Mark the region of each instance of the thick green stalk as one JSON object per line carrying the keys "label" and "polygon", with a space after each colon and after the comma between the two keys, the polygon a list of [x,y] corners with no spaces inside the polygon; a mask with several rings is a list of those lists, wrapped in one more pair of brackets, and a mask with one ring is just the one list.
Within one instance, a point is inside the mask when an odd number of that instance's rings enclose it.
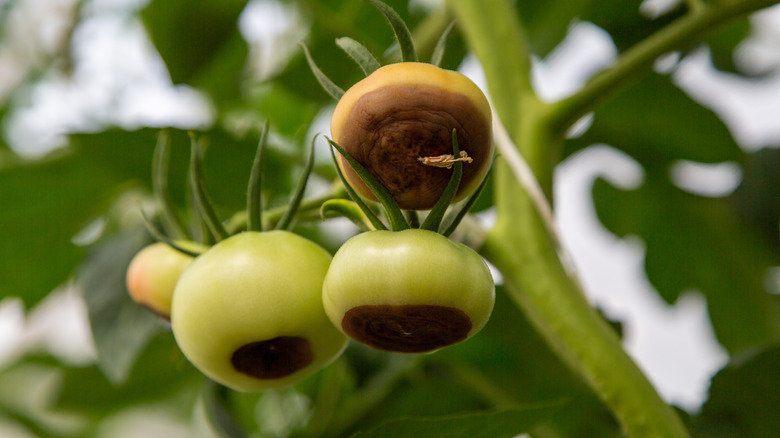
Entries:
{"label": "thick green stalk", "polygon": [[[672,408],[662,401],[649,382],[622,348],[619,338],[586,300],[575,282],[562,266],[554,245],[532,202],[503,161],[497,165],[495,190],[498,219],[481,250],[482,254],[502,272],[508,291],[515,302],[527,315],[536,328],[565,362],[581,375],[611,410],[628,435],[634,437],[687,437],[687,432]],[[529,78],[529,54],[513,9],[506,0],[493,0],[488,8],[480,0],[450,0],[472,50],[476,52],[484,67],[495,109],[545,190],[550,192],[553,167],[563,140],[562,134],[552,129],[548,119],[550,106],[539,102],[531,89]]]}
{"label": "thick green stalk", "polygon": [[638,72],[649,71],[657,57],[690,43],[703,33],[742,15],[780,3],[778,0],[724,0],[719,2],[705,3],[698,1],[688,1],[690,13],[671,23],[664,28],[622,53],[616,63],[595,76],[579,91],[573,95],[552,105],[549,117],[552,124],[563,131],[607,97],[624,82],[636,77]]}

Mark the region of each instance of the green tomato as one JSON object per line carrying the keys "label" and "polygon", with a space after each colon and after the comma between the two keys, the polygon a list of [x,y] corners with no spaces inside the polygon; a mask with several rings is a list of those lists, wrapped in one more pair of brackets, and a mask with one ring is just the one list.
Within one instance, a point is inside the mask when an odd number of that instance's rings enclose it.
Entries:
{"label": "green tomato", "polygon": [[330,322],[324,312],[321,299],[321,287],[331,259],[326,251],[311,241],[286,231],[246,232],[225,239],[197,258],[181,277],[175,290],[171,318],[173,333],[179,347],[192,364],[213,380],[242,392],[260,391],[296,383],[335,359],[345,348],[347,340]]}
{"label": "green tomato", "polygon": [[472,336],[484,326],[491,314],[495,299],[494,285],[490,271],[482,258],[470,248],[431,231],[411,229],[402,231],[373,231],[360,234],[347,241],[334,256],[323,285],[323,301],[325,310],[332,322],[350,337],[373,348],[399,352],[427,352],[462,341]]}
{"label": "green tomato", "polygon": [[[126,279],[127,288],[132,299],[165,319],[170,319],[172,297],[178,280],[184,271],[192,262],[194,258],[177,250],[162,242],[158,242],[150,245],[141,250],[132,260],[127,270]],[[202,246],[192,242],[176,242],[180,245],[192,250],[204,250]]]}

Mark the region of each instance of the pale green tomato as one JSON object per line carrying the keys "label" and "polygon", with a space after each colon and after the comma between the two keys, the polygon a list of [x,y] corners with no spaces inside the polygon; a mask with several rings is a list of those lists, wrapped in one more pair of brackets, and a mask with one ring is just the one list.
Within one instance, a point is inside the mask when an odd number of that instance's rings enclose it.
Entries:
{"label": "pale green tomato", "polygon": [[171,318],[173,333],[179,347],[192,364],[213,380],[242,392],[261,391],[296,383],[335,359],[345,348],[347,340],[330,322],[324,312],[321,299],[321,286],[331,259],[326,251],[311,241],[286,231],[246,232],[225,239],[197,258],[181,277],[175,290]]}
{"label": "pale green tomato", "polygon": [[373,231],[360,234],[347,241],[334,256],[323,285],[323,301],[325,310],[332,322],[350,337],[369,346],[384,350],[402,352],[427,352],[465,340],[480,330],[488,320],[495,302],[494,284],[491,274],[485,262],[475,251],[434,232],[417,229],[400,231]]}
{"label": "pale green tomato", "polygon": [[[184,271],[192,262],[194,258],[177,250],[162,242],[158,242],[150,245],[141,250],[132,260],[127,270],[126,279],[127,288],[132,299],[165,319],[170,319],[172,296],[178,280]],[[177,242],[178,244],[190,249],[204,250],[203,246],[190,242]]]}

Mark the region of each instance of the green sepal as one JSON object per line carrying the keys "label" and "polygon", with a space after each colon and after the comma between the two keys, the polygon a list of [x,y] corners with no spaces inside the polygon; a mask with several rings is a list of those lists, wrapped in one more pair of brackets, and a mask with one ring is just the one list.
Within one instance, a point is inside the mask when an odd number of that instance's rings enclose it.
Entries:
{"label": "green sepal", "polygon": [[[445,213],[456,193],[459,187],[462,176],[462,168],[463,164],[460,160],[453,164],[453,171],[449,181],[442,194],[420,227],[422,229],[438,232],[440,226]],[[452,129],[452,135],[453,155],[456,160],[459,156],[460,150],[458,144],[456,130]]]}
{"label": "green sepal", "polygon": [[432,53],[430,63],[435,66],[439,67],[441,63],[446,49],[447,41],[456,23],[457,22],[453,20],[447,27],[443,32],[438,41]]}
{"label": "green sepal", "polygon": [[262,190],[264,153],[269,127],[268,121],[266,120],[259,140],[250,175],[247,192],[247,231],[262,231]]}
{"label": "green sepal", "polygon": [[[349,184],[343,174],[339,165],[335,154],[333,148],[329,148],[338,175],[348,195],[363,212],[376,230],[388,230],[385,225],[377,216],[365,203]],[[334,144],[330,139],[328,139],[329,143]]]}
{"label": "green sepal", "polygon": [[167,234],[175,239],[191,239],[176,212],[174,205],[170,197],[168,182],[168,175],[170,155],[170,141],[167,130],[161,130],[158,136],[158,140],[153,153],[152,170],[152,185],[155,201],[161,213],[163,226]]}
{"label": "green sepal", "polygon": [[411,33],[403,20],[398,13],[386,4],[378,0],[367,0],[377,8],[386,18],[389,22],[392,28],[400,47],[403,62],[418,62],[418,60]]}
{"label": "green sepal", "polygon": [[201,172],[201,165],[200,148],[194,134],[190,132],[191,146],[190,175],[190,183],[195,205],[200,214],[201,218],[208,228],[212,235],[218,241],[226,239],[229,235],[217,215],[206,193]]}
{"label": "green sepal", "polygon": [[298,43],[302,48],[308,64],[315,77],[325,92],[338,101],[343,96],[345,92],[321,71],[316,64],[310,54],[308,49],[304,43]]}
{"label": "green sepal", "polygon": [[353,59],[364,72],[367,77],[382,66],[378,61],[370,52],[367,48],[352,38],[346,37],[336,38],[336,45],[340,47],[343,51]]}
{"label": "green sepal", "polygon": [[362,231],[371,231],[376,229],[361,208],[353,201],[342,199],[333,199],[325,202],[320,208],[320,216],[324,221],[327,217],[340,216],[346,217]]}
{"label": "green sepal", "polygon": [[137,205],[143,223],[146,229],[155,240],[166,243],[168,245],[172,248],[186,255],[194,257],[200,256],[201,252],[190,250],[179,245],[156,226],[148,217],[140,205]]}
{"label": "green sepal", "polygon": [[308,156],[306,164],[302,174],[288,207],[285,211],[283,215],[277,223],[274,229],[290,229],[292,224],[293,217],[297,211],[301,201],[310,175],[314,166],[314,145],[319,133],[318,133],[311,140]]}
{"label": "green sepal", "polygon": [[440,234],[446,237],[450,236],[476,202],[487,184],[488,179],[495,161],[490,164],[490,168],[482,181],[475,191],[461,207],[459,210],[450,212],[445,218],[440,229]]}
{"label": "green sepal", "polygon": [[328,138],[329,143],[346,159],[348,163],[384,207],[392,230],[397,231],[410,228],[402,211],[389,192],[379,180],[335,142]]}

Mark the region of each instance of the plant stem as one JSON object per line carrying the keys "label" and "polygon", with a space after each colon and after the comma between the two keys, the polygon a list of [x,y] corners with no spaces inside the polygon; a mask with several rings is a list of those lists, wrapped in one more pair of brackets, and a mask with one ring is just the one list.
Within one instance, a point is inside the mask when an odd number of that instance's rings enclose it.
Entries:
{"label": "plant stem", "polygon": [[663,54],[689,43],[699,35],[739,16],[765,8],[780,2],[776,0],[724,0],[713,4],[694,3],[701,5],[692,9],[690,13],[673,22],[620,55],[615,64],[596,75],[580,90],[573,95],[554,104],[549,115],[551,125],[560,130],[564,130],[593,108],[619,86],[641,73],[649,70],[655,60]]}

